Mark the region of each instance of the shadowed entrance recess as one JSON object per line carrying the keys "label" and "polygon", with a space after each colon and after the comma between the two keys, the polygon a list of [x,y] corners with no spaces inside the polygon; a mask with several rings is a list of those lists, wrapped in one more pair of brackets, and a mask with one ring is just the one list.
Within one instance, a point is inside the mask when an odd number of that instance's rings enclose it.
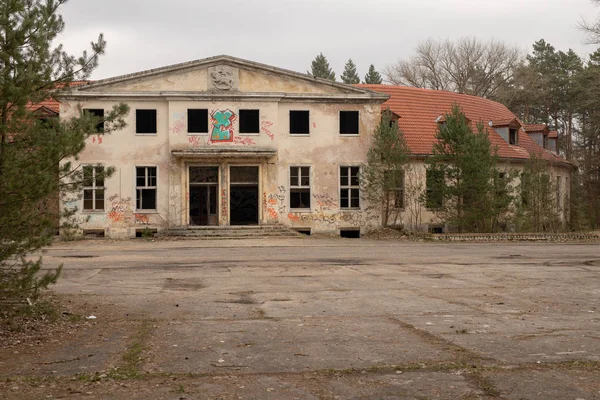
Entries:
{"label": "shadowed entrance recess", "polygon": [[259,169],[257,166],[232,166],[230,169],[230,221],[231,225],[251,225],[258,224],[259,214],[258,210],[259,198],[259,189],[258,185]]}

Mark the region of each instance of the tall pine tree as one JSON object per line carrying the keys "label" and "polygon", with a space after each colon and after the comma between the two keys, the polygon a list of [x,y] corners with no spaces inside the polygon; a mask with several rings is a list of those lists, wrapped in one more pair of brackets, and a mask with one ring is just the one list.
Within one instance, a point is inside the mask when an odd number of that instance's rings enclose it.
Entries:
{"label": "tall pine tree", "polygon": [[311,72],[307,72],[315,77],[326,79],[333,81],[335,81],[335,73],[330,67],[329,63],[326,57],[321,53],[315,57],[311,64]]}
{"label": "tall pine tree", "polygon": [[369,84],[382,84],[382,78],[378,71],[375,68],[373,64],[371,64],[369,68],[368,72],[365,76],[364,81],[364,83]]}
{"label": "tall pine tree", "polygon": [[[59,193],[73,192],[80,193],[83,177],[80,169],[74,169],[69,160],[74,159],[84,148],[87,137],[93,134],[104,134],[124,126],[123,116],[128,112],[128,106],[121,104],[106,113],[103,119],[81,112],[79,117],[61,122],[57,117],[39,116],[31,105],[50,98],[68,90],[73,81],[87,79],[98,64],[98,56],[104,53],[106,43],[101,35],[91,46],[91,53],[84,52],[79,58],[63,52],[62,46],[53,47],[53,42],[64,28],[64,22],[57,9],[67,0],[12,0],[0,2],[0,298],[35,297],[39,289],[55,281],[59,271],[48,272],[40,275],[41,261],[31,261],[25,256],[52,242],[60,210],[55,206]],[[100,122],[104,122],[104,133],[96,130]]]}
{"label": "tall pine tree", "polygon": [[426,160],[429,175],[439,177],[435,190],[439,191],[441,201],[437,202],[435,213],[453,229],[463,232],[489,232],[498,230],[501,216],[507,212],[512,200],[506,177],[501,175],[496,166],[498,157],[481,122],[477,124],[475,133],[472,129],[468,120],[458,105],[454,105],[451,112],[445,115],[445,122],[440,124],[436,136],[437,140],[433,147],[433,155]]}
{"label": "tall pine tree", "polygon": [[360,83],[360,78],[357,73],[356,68],[356,66],[352,60],[353,59],[349,59],[345,65],[344,71],[342,75],[341,76],[342,81],[347,84],[356,84]]}

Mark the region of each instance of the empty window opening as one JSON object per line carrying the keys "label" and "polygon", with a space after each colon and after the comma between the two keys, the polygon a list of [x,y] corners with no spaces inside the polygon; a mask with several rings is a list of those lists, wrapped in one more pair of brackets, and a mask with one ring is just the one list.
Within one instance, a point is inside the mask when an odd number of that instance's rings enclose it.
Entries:
{"label": "empty window opening", "polygon": [[310,209],[311,205],[310,175],[310,167],[294,167],[290,167],[290,208],[295,209]]}
{"label": "empty window opening", "polygon": [[290,113],[290,134],[309,134],[309,124],[310,126],[309,119],[310,119],[309,115],[309,111],[292,110]]}
{"label": "empty window opening", "polygon": [[360,238],[360,229],[350,228],[352,229],[340,229],[340,237],[345,238]]}
{"label": "empty window opening", "polygon": [[517,129],[509,129],[509,144],[512,145],[517,145],[518,143],[518,133]]}
{"label": "empty window opening", "polygon": [[104,238],[105,236],[105,230],[103,229],[83,229],[83,233],[84,237],[91,238]]}
{"label": "empty window opening", "polygon": [[188,119],[188,133],[208,133],[208,109],[188,109],[187,113]]}
{"label": "empty window opening", "polygon": [[340,134],[359,134],[359,111],[340,111]]}
{"label": "empty window opening", "polygon": [[157,179],[157,167],[136,167],[136,209],[141,210],[156,210]]}
{"label": "empty window opening", "polygon": [[95,131],[100,133],[104,132],[104,109],[84,109],[83,111],[97,118],[98,118],[98,122],[96,124]]}
{"label": "empty window opening", "polygon": [[135,233],[135,237],[138,238],[152,238],[156,236],[157,234],[157,229],[145,228],[141,229],[136,229]]}
{"label": "empty window opening", "polygon": [[259,110],[255,109],[250,110],[239,110],[239,133],[260,133]]}
{"label": "empty window opening", "polygon": [[157,134],[157,109],[136,109],[136,133],[141,134]]}
{"label": "empty window opening", "polygon": [[88,211],[104,211],[105,206],[104,191],[104,167],[100,166],[83,166],[83,210]]}
{"label": "empty window opening", "polygon": [[429,227],[429,233],[436,234],[442,234],[444,233],[444,229],[443,226],[439,225],[434,225]]}
{"label": "empty window opening", "polygon": [[360,208],[360,192],[359,179],[360,167],[340,167],[340,208],[345,209],[356,209]]}
{"label": "empty window opening", "polygon": [[390,170],[385,172],[384,176],[386,181],[385,183],[386,189],[393,197],[393,207],[397,209],[404,209],[404,170]]}
{"label": "empty window opening", "polygon": [[309,236],[311,235],[311,228],[295,228],[294,230],[304,235]]}

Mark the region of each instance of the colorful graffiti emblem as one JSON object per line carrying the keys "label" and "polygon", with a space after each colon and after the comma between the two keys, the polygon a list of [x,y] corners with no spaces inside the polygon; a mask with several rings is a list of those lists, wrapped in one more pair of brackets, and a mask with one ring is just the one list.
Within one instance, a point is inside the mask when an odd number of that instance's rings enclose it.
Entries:
{"label": "colorful graffiti emblem", "polygon": [[233,123],[235,121],[236,117],[235,113],[228,109],[224,110],[216,110],[211,113],[211,122],[212,126],[211,141],[216,142],[232,142],[234,138],[234,134]]}

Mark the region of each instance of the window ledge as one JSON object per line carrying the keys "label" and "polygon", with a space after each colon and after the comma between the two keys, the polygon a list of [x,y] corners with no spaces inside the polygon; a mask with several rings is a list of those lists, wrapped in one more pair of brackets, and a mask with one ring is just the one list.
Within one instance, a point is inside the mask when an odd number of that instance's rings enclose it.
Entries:
{"label": "window ledge", "polygon": [[312,209],[306,208],[289,208],[290,211],[288,212],[293,213],[311,213],[313,212]]}
{"label": "window ledge", "polygon": [[133,211],[135,212],[133,213],[142,214],[159,214],[159,212],[155,209],[137,209]]}
{"label": "window ledge", "polygon": [[339,136],[342,137],[356,137],[360,136],[360,133],[348,133],[344,134],[340,133]]}
{"label": "window ledge", "polygon": [[105,214],[106,212],[106,210],[81,210],[80,214],[85,215],[89,214],[92,215]]}
{"label": "window ledge", "polygon": [[340,212],[352,212],[361,211],[363,210],[359,207],[360,208],[340,208]]}
{"label": "window ledge", "polygon": [[243,136],[259,136],[262,134],[259,132],[255,132],[257,133],[238,133],[238,135]]}
{"label": "window ledge", "polygon": [[312,135],[309,133],[288,133],[288,136],[293,137],[309,137]]}
{"label": "window ledge", "polygon": [[158,136],[158,133],[135,133],[135,136]]}
{"label": "window ledge", "polygon": [[187,136],[207,136],[210,134],[207,132],[187,132]]}

